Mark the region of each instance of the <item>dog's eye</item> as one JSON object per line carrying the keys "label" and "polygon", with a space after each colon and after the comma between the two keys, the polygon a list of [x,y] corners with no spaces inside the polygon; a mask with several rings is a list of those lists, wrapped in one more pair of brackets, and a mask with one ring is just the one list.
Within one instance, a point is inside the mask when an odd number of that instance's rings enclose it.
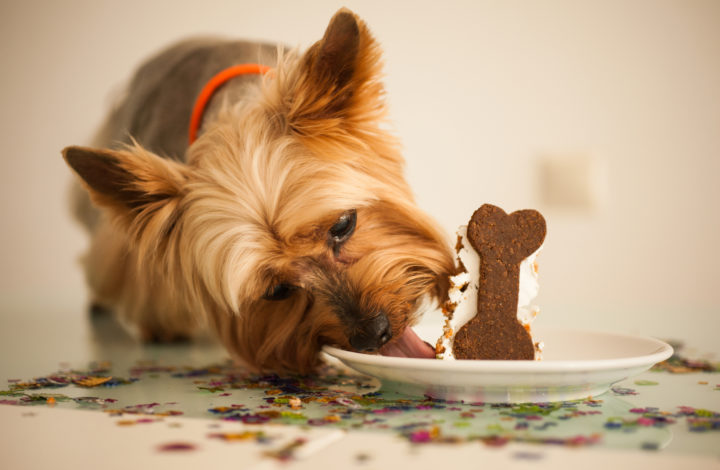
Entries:
{"label": "dog's eye", "polygon": [[268,290],[263,297],[264,299],[274,301],[283,300],[289,298],[298,287],[288,284],[282,283],[274,286],[269,289]]}
{"label": "dog's eye", "polygon": [[356,226],[357,216],[356,210],[353,209],[342,214],[335,224],[329,229],[329,234],[331,241],[335,244],[341,243],[347,240],[352,234]]}

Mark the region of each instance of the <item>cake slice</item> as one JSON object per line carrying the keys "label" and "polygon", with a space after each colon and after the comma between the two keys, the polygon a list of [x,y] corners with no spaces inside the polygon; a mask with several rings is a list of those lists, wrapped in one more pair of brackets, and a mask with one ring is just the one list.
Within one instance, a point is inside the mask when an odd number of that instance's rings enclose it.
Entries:
{"label": "cake slice", "polygon": [[443,359],[527,360],[541,359],[542,343],[533,341],[530,325],[540,308],[529,304],[538,292],[536,257],[542,246],[546,233],[546,224],[541,214],[534,210],[522,210],[507,214],[498,207],[486,203],[474,213],[468,225],[458,229],[457,255],[458,273],[450,278],[449,299],[443,309],[446,319],[441,338],[436,343],[436,357]]}

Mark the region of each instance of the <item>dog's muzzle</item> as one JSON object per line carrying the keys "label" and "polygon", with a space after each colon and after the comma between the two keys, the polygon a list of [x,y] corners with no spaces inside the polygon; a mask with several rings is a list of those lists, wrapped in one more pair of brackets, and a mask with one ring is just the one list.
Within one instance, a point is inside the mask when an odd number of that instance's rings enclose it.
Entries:
{"label": "dog's muzzle", "polygon": [[392,338],[392,333],[387,315],[381,311],[359,326],[355,333],[349,339],[350,345],[358,351],[374,351],[378,349],[386,343]]}

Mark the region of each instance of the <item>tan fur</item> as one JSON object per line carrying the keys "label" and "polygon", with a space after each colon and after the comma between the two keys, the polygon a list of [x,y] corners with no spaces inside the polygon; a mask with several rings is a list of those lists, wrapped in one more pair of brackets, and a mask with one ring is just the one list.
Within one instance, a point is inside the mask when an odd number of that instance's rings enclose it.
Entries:
{"label": "tan fur", "polygon": [[[205,123],[200,139],[188,149],[185,163],[160,158],[137,144],[118,150],[65,149],[65,159],[82,176],[94,202],[104,208],[85,265],[95,300],[118,311],[125,322],[137,326],[146,338],[165,339],[190,335],[202,325],[209,325],[233,355],[255,369],[308,372],[317,365],[319,348],[326,343],[348,348],[349,327],[339,320],[332,292],[348,292],[358,310],[370,317],[380,310],[386,312],[395,337],[414,321],[418,304],[425,297],[443,298],[453,261],[445,236],[416,205],[403,175],[403,161],[397,142],[383,130],[385,115],[378,46],[363,23],[352,15],[358,30],[357,53],[349,57],[343,50],[336,54],[332,27],[348,29],[348,11],[339,12],[324,38],[302,55],[295,52],[281,54],[275,67],[248,96],[233,103],[226,102],[213,121]],[[351,238],[336,252],[328,245],[328,231],[342,213],[357,210],[357,228]],[[300,287],[288,300],[272,301],[262,297],[278,281]]]}

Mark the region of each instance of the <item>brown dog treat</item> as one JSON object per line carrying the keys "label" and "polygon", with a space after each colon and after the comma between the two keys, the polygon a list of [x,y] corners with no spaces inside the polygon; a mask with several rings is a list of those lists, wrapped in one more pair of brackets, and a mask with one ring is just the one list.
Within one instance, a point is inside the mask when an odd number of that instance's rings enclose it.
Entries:
{"label": "brown dog treat", "polygon": [[485,204],[474,213],[468,226],[468,239],[481,258],[477,314],[456,333],[453,349],[456,359],[476,359],[497,360],[518,359],[533,360],[535,349],[530,335],[517,318],[520,263],[542,246],[546,233],[546,225],[543,216],[535,210],[523,210],[514,212],[509,215],[496,206]]}

